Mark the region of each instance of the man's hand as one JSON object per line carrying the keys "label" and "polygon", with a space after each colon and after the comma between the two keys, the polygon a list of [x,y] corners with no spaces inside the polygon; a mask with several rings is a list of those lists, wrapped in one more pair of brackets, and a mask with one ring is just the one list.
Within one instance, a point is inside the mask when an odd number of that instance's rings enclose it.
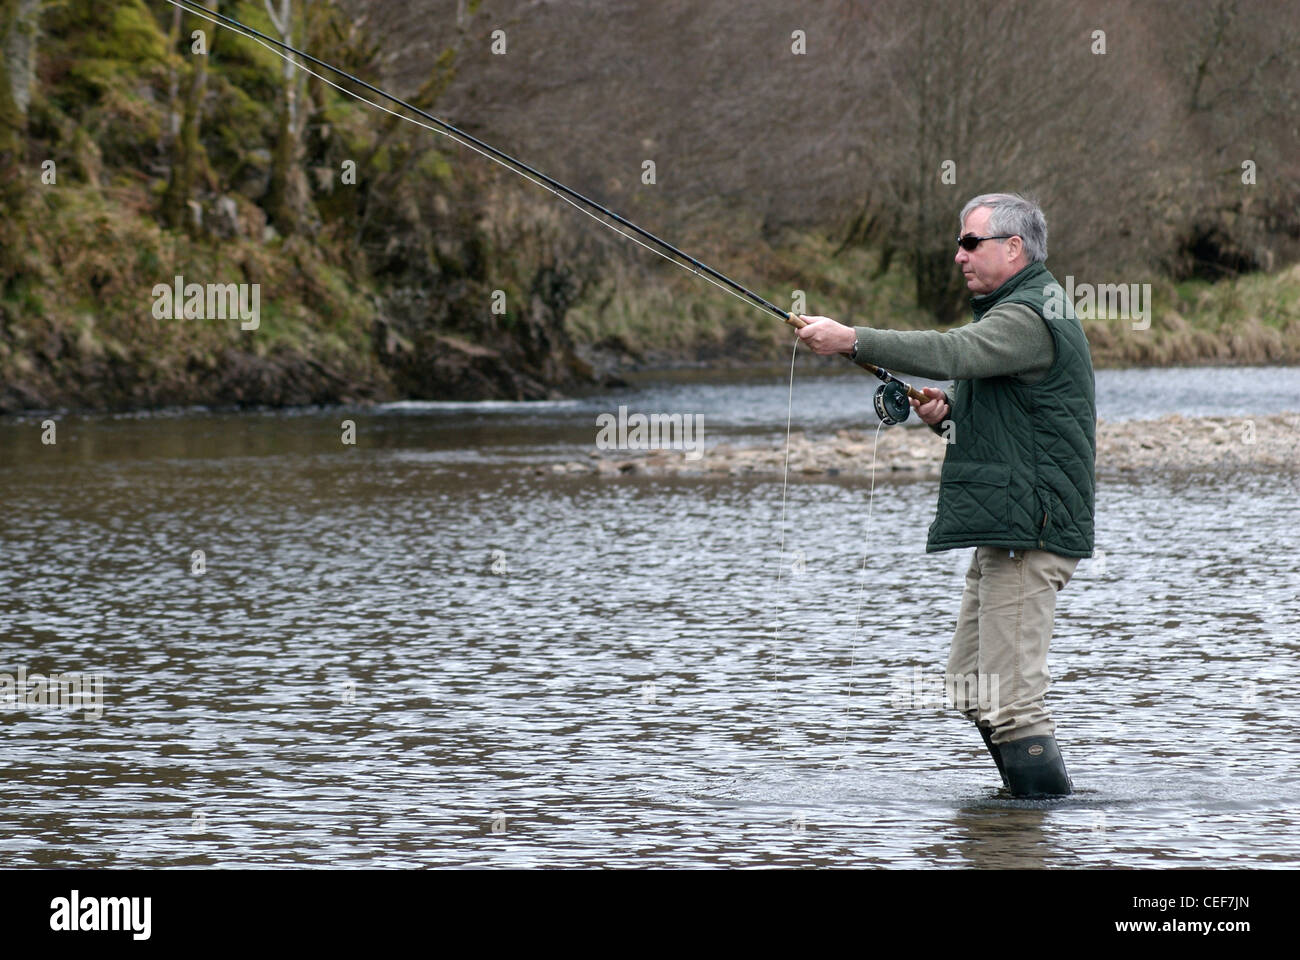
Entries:
{"label": "man's hand", "polygon": [[909,397],[909,402],[923,422],[932,426],[943,422],[948,416],[950,412],[949,404],[945,401],[943,390],[931,387],[924,387],[922,393],[931,398],[928,402],[922,403],[914,398]]}
{"label": "man's hand", "polygon": [[799,316],[807,325],[798,330],[798,337],[817,354],[827,355],[851,352],[857,339],[853,328],[841,324],[831,318],[818,316]]}

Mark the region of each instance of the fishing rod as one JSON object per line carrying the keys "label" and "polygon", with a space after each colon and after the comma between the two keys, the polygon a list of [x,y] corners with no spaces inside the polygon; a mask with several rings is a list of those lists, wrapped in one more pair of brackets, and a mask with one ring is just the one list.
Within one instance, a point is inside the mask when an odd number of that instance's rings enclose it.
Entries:
{"label": "fishing rod", "polygon": [[[346,71],[226,15],[191,0],[165,0],[175,7],[261,43],[296,66],[348,95],[403,119],[426,126],[359,95],[284,56],[289,53],[344,78],[432,123],[435,127],[428,127],[508,168],[554,193],[590,215],[579,203],[620,224],[661,249],[648,248],[685,269],[689,269],[682,260],[694,267],[693,273],[781,319],[796,330],[808,325],[805,321],[604,206],[478,138]],[[883,368],[861,361],[855,361],[882,381],[875,394],[874,405],[878,415],[887,426],[906,420],[911,408],[907,401],[909,396],[923,403],[930,399],[921,392]],[[646,244],[592,215],[595,219],[642,246]]]}

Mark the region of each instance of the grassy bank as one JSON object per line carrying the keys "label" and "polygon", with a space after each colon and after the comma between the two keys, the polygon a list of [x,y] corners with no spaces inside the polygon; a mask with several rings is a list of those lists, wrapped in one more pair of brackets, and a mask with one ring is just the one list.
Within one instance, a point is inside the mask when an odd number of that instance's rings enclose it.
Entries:
{"label": "grassy bank", "polygon": [[[174,404],[297,404],[438,395],[474,398],[513,394],[486,371],[476,394],[458,389],[463,370],[445,373],[434,365],[448,362],[446,339],[412,345],[407,332],[385,325],[387,286],[347,262],[347,247],[324,237],[262,238],[259,231],[241,231],[219,242],[162,228],[148,212],[152,199],[148,186],[121,179],[109,187],[70,183],[36,193],[21,213],[24,243],[12,254],[22,262],[0,297],[0,376],[6,410],[65,407],[126,409]],[[624,257],[610,257],[564,318],[567,334],[609,371],[682,365],[779,362],[787,358],[792,331],[779,320],[697,277],[668,266],[651,270]],[[1150,328],[1137,330],[1129,318],[1092,319],[1084,322],[1097,366],[1300,363],[1300,265],[1277,273],[1251,275],[1215,284],[1153,282]],[[805,237],[780,248],[757,247],[731,262],[723,255],[707,260],[783,307],[804,291],[804,312],[893,329],[933,329],[933,321],[913,304],[913,277],[896,262],[881,272],[878,252],[858,248],[838,253],[827,239]],[[151,312],[153,286],[174,276],[260,284],[262,317],[255,336],[229,321],[209,319],[157,320]],[[430,382],[409,388],[393,379],[394,356],[429,371]],[[236,194],[240,218],[261,224],[255,203]],[[499,357],[487,357],[484,369],[510,366]],[[443,394],[431,380],[447,381]]]}
{"label": "grassy bank", "polygon": [[1135,330],[1131,321],[1116,319],[1091,322],[1085,325],[1096,363],[1102,366],[1224,364],[1300,364],[1300,264],[1279,272],[1251,274],[1212,284],[1198,280],[1178,284],[1153,282],[1153,306],[1150,330]]}
{"label": "grassy bank", "polygon": [[[69,184],[37,193],[24,211],[22,265],[0,299],[5,334],[0,339],[0,376],[14,406],[142,407],[173,403],[308,402],[334,398],[343,383],[363,390],[384,380],[369,346],[371,304],[327,247],[296,237],[267,244],[236,236],[222,243],[196,242],[182,233],[164,230],[150,217],[138,214],[150,201],[144,189],[125,184],[105,189]],[[180,274],[188,281],[256,282],[261,290],[260,325],[255,335],[242,331],[238,322],[208,318],[157,319],[151,289]],[[278,386],[246,397],[251,382],[278,381]]]}
{"label": "grassy bank", "polygon": [[[550,207],[533,194],[501,192],[477,165],[428,136],[315,82],[287,88],[280,61],[256,45],[137,0],[109,5],[72,0],[45,8],[28,109],[0,143],[0,412],[39,409],[128,409],[178,405],[286,405],[410,397],[440,399],[539,398],[591,378],[562,331],[563,312],[583,287],[577,258],[564,257]],[[310,47],[374,75],[366,35],[336,3],[297,7]],[[179,276],[188,284],[257,290],[257,320],[158,310],[153,290]],[[455,51],[447,49],[415,97],[429,106],[450,76]],[[260,3],[242,2],[228,9],[268,31]],[[201,56],[191,50],[190,28],[208,30],[211,47]]]}
{"label": "grassy bank", "polygon": [[[1152,277],[1149,327],[1130,315],[1083,319],[1096,366],[1300,363],[1300,268],[1299,264],[1277,273],[1248,275],[1215,283],[1192,281],[1178,284]],[[623,264],[612,267],[593,294],[569,313],[568,328],[577,343],[648,366],[733,359],[749,362],[780,359],[788,350],[791,331],[775,317],[686,272],[666,265],[652,270]],[[795,290],[805,291],[807,314],[828,315],[845,323],[896,329],[942,329],[914,304],[912,274],[896,260],[882,272],[879,252],[860,248],[839,252],[829,240],[806,237],[784,248],[758,251],[740,258],[704,260],[778,305],[790,309]]]}

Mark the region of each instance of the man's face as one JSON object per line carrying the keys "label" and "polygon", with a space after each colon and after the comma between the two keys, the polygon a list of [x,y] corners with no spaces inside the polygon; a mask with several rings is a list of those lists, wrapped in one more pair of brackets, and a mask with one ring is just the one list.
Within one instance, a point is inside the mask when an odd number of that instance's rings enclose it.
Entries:
{"label": "man's face", "polygon": [[[969,290],[976,295],[991,293],[1018,271],[1021,245],[1017,237],[1017,241],[1001,240],[986,240],[980,243],[974,251],[967,251],[959,246],[954,260],[961,269]],[[986,207],[978,207],[968,215],[963,225],[961,235],[974,234],[981,237],[992,235],[987,225],[992,211]]]}

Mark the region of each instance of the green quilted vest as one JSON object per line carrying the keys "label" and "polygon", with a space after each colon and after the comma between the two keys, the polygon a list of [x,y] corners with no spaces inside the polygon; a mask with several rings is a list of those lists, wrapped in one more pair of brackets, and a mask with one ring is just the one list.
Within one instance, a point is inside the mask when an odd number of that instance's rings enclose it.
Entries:
{"label": "green quilted vest", "polygon": [[1062,310],[1044,309],[1045,291],[1058,282],[1042,263],[1032,263],[993,292],[970,299],[976,323],[997,304],[1021,303],[1029,306],[1045,319],[1055,343],[1055,360],[1045,379],[1028,386],[1009,376],[956,381],[950,416],[953,426],[943,466],[937,512],[928,534],[927,552],[972,546],[990,546],[1012,549],[1043,549],[1068,557],[1091,557],[1094,545],[1095,441],[1095,385],[1088,342],[1077,318],[1056,316]]}

